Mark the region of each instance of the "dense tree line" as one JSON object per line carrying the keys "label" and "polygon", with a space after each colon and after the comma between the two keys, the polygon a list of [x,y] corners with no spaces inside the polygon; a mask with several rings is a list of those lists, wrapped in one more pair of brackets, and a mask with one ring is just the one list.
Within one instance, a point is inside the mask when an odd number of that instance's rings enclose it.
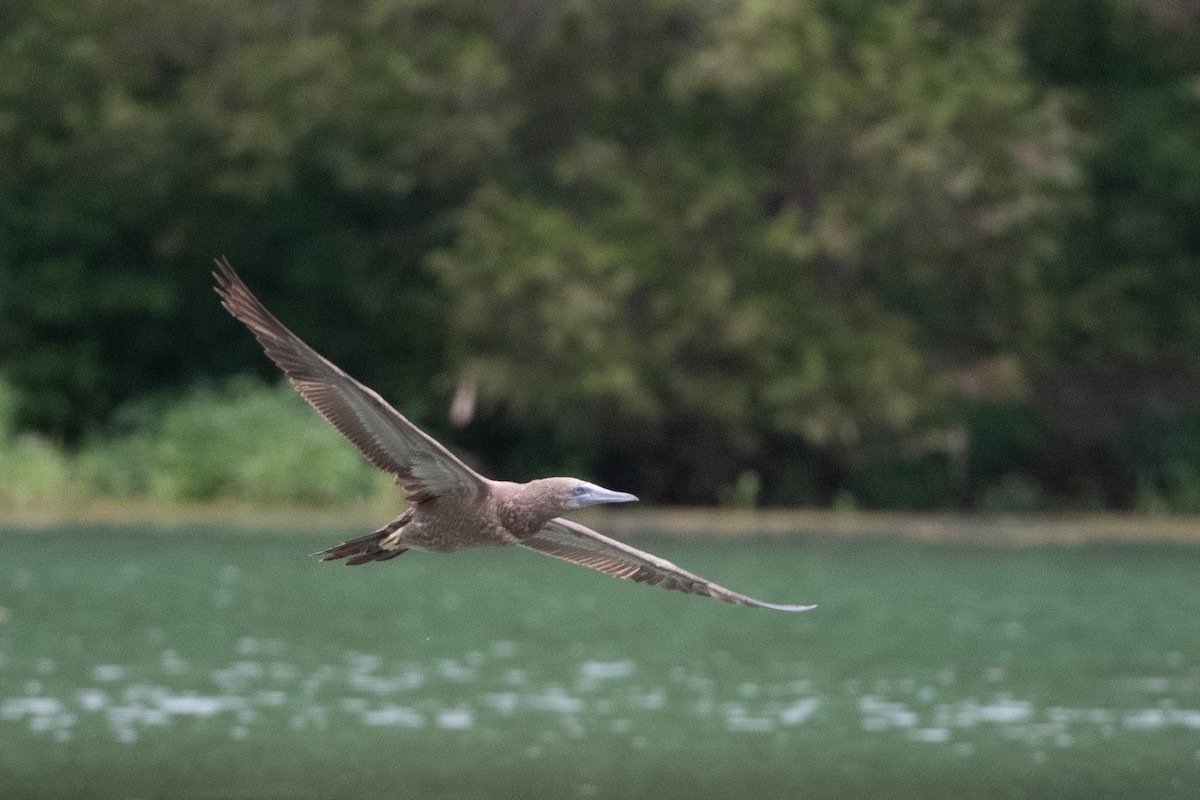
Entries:
{"label": "dense tree line", "polygon": [[666,502],[851,503],[887,507],[1159,506],[1200,511],[1200,225],[1200,15],[1160,0],[985,3],[974,0],[745,0],[729,3],[524,0],[199,0],[185,5],[116,0],[67,9],[49,0],[13,0],[0,13],[0,372],[17,391],[17,424],[69,443],[129,424],[131,398],[168,397],[203,379],[270,366],[213,302],[207,265],[225,253],[279,315],[319,349],[431,429],[513,478],[572,469]]}

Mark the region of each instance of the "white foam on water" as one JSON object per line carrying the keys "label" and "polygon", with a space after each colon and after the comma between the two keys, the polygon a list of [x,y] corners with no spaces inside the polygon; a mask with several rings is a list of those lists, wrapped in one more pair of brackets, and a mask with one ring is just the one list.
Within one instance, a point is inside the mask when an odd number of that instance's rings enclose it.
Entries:
{"label": "white foam on water", "polygon": [[578,739],[583,737],[586,732],[584,727],[577,716],[573,715],[564,715],[561,720],[564,729],[569,737],[573,739]]}
{"label": "white foam on water", "polygon": [[228,693],[233,694],[246,690],[251,682],[261,681],[267,672],[260,662],[243,660],[231,663],[227,668],[214,670],[211,677],[214,682]]}
{"label": "white foam on water", "polygon": [[1032,704],[1027,701],[1018,701],[1002,696],[990,704],[977,707],[978,719],[983,722],[1005,725],[1012,725],[1027,722],[1033,715]]}
{"label": "white foam on water", "polygon": [[109,698],[107,693],[98,689],[87,688],[78,690],[77,695],[77,700],[79,704],[85,711],[94,712],[102,708],[109,703]]}
{"label": "white foam on water", "polygon": [[122,666],[113,664],[95,665],[92,671],[93,680],[100,682],[111,682],[121,680],[125,675],[125,670]]}
{"label": "white foam on water", "polygon": [[951,737],[951,732],[948,728],[942,727],[931,727],[929,728],[917,728],[911,729],[906,732],[906,737],[912,741],[928,743],[944,743],[949,741]]}
{"label": "white foam on water", "polygon": [[427,721],[425,715],[410,708],[389,704],[380,708],[363,712],[360,718],[363,724],[369,726],[393,726],[414,729],[425,727]]}
{"label": "white foam on water", "polygon": [[168,724],[170,720],[167,712],[160,708],[144,709],[140,721],[143,725],[157,726],[162,726]]}
{"label": "white foam on water", "polygon": [[584,701],[580,698],[569,695],[559,686],[550,686],[540,693],[525,695],[523,705],[538,711],[546,711],[564,713],[578,713],[584,709]]}
{"label": "white foam on water", "polygon": [[[779,683],[740,681],[720,670],[708,678],[701,667],[672,666],[642,674],[645,668],[629,658],[591,658],[588,645],[574,645],[570,663],[548,663],[531,672],[495,658],[514,658],[520,649],[514,641],[497,641],[452,657],[396,662],[375,654],[348,651],[331,664],[296,664],[252,660],[246,656],[287,651],[282,642],[245,636],[233,639],[231,661],[215,669],[192,668],[175,650],[151,650],[148,664],[176,677],[172,686],[121,683],[142,672],[142,665],[100,664],[90,667],[91,686],[60,688],[61,660],[34,654],[24,661],[24,693],[0,700],[0,721],[16,722],[19,731],[52,739],[79,735],[78,716],[97,715],[118,741],[133,742],[148,732],[157,737],[179,719],[206,719],[225,714],[231,738],[247,738],[260,720],[303,730],[352,725],[456,731],[478,730],[480,735],[502,735],[504,718],[541,716],[539,745],[549,749],[564,737],[581,738],[599,730],[628,735],[650,714],[666,711],[693,721],[719,713],[717,727],[729,733],[770,733],[787,742],[790,726],[828,724],[835,712],[857,714],[861,730],[924,744],[949,744],[957,754],[978,748],[960,731],[984,726],[1040,752],[1052,752],[1100,737],[1144,735],[1163,730],[1200,731],[1200,709],[1178,707],[1200,687],[1200,678],[1151,676],[1127,678],[1120,686],[1144,693],[1139,708],[1112,709],[1058,705],[1040,706],[1005,694],[960,700],[949,697],[959,682],[949,667],[925,683],[910,677],[847,680],[832,687],[871,687],[862,696],[822,695],[813,680],[782,676]],[[451,684],[478,683],[480,688],[442,708],[417,689],[440,680]],[[1005,678],[1004,670],[995,666],[972,676],[987,683]],[[663,685],[634,682],[635,678],[663,681]]]}
{"label": "white foam on water", "polygon": [[472,727],[474,723],[474,713],[468,708],[463,707],[459,708],[446,709],[439,712],[437,716],[437,724],[439,728],[453,730],[464,730]]}
{"label": "white foam on water", "polygon": [[350,687],[356,690],[381,695],[394,694],[404,689],[413,688],[420,685],[424,679],[422,675],[418,675],[415,683],[406,677],[395,678],[358,673],[352,673],[347,678],[347,682]]}
{"label": "white foam on water", "polygon": [[511,692],[487,693],[484,698],[485,704],[504,716],[510,716],[518,705],[519,699],[518,694]]}
{"label": "white foam on water", "polygon": [[247,701],[242,697],[234,695],[199,695],[190,693],[178,694],[162,694],[157,701],[158,707],[164,714],[179,716],[192,716],[202,718],[208,718],[225,711],[237,711],[244,708]]}
{"label": "white foam on water", "polygon": [[345,655],[348,667],[352,672],[365,673],[373,672],[379,669],[383,663],[382,657],[378,655],[362,653],[355,651],[348,651]]}
{"label": "white foam on water", "polygon": [[11,720],[16,720],[26,716],[46,716],[59,713],[63,707],[61,702],[55,698],[39,696],[32,697],[16,697],[6,699],[0,706],[0,719]]}
{"label": "white foam on water", "polygon": [[859,698],[859,710],[864,716],[862,726],[868,730],[884,730],[895,727],[900,728],[908,728],[915,727],[918,722],[918,714],[912,711],[903,703],[886,701],[876,695],[865,695]]}
{"label": "white foam on water", "polygon": [[1195,730],[1200,730],[1200,710],[1173,710],[1168,713],[1168,721],[1172,724]]}
{"label": "white foam on water", "polygon": [[725,725],[726,729],[732,732],[747,733],[768,733],[776,731],[776,721],[768,717],[734,715],[726,718]]}
{"label": "white foam on water", "polygon": [[490,649],[493,655],[498,658],[512,658],[516,656],[517,652],[517,644],[511,641],[504,640],[500,641],[491,642]]}
{"label": "white foam on water", "polygon": [[174,650],[166,650],[161,653],[160,662],[163,671],[171,675],[180,675],[186,673],[188,669],[188,665]]}
{"label": "white foam on water", "polygon": [[325,706],[309,705],[301,712],[292,716],[288,725],[294,730],[305,730],[311,726],[319,730],[326,730],[328,726],[328,715]]}
{"label": "white foam on water", "polygon": [[642,711],[656,711],[661,710],[666,707],[667,696],[665,690],[659,688],[643,692],[634,691],[629,696],[629,704],[631,708]]}
{"label": "white foam on water", "polygon": [[585,661],[579,665],[579,684],[593,690],[602,682],[607,681],[622,680],[631,677],[635,670],[635,662],[631,660],[622,660],[618,661]]}
{"label": "white foam on water", "polygon": [[461,664],[457,661],[452,659],[440,659],[437,665],[437,671],[440,676],[449,682],[464,683],[474,681],[477,676],[477,672],[474,668]]}
{"label": "white foam on water", "polygon": [[1138,730],[1157,730],[1163,728],[1167,723],[1167,713],[1161,709],[1145,709],[1126,713],[1123,720],[1124,726],[1129,729]]}
{"label": "white foam on water", "polygon": [[792,704],[780,710],[778,714],[780,723],[789,726],[803,724],[820,708],[820,700],[815,697],[807,697],[796,701]]}

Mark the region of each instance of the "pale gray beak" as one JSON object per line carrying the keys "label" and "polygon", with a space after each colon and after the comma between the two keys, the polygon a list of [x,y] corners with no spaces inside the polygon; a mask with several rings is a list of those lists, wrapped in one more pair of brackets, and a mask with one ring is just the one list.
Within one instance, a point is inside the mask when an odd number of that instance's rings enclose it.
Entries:
{"label": "pale gray beak", "polygon": [[627,493],[609,490],[591,483],[581,483],[572,490],[571,497],[572,508],[578,508],[590,505],[606,503],[620,503],[637,501],[638,499],[635,495]]}

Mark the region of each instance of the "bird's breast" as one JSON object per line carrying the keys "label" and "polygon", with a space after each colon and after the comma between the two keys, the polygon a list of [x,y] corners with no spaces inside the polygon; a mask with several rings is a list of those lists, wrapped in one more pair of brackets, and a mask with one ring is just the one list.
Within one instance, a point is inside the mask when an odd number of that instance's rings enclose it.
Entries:
{"label": "bird's breast", "polygon": [[431,552],[446,553],[473,547],[500,546],[515,544],[519,541],[502,526],[483,517],[432,513],[435,509],[426,510],[423,505],[418,510],[413,519],[405,528],[402,537],[406,545]]}

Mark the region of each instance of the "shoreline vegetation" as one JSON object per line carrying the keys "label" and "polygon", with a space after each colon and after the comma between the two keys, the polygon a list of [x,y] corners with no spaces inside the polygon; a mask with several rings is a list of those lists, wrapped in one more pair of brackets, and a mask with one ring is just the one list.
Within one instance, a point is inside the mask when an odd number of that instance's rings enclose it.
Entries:
{"label": "shoreline vegetation", "polygon": [[[373,468],[287,386],[242,379],[220,386],[199,386],[181,398],[128,407],[122,424],[73,448],[17,432],[5,412],[4,383],[0,390],[0,528],[43,528],[72,523],[142,524],[172,527],[217,525],[258,529],[335,530],[372,529],[401,513],[405,502],[389,476]],[[576,518],[618,538],[650,533],[689,535],[813,534],[1003,544],[1060,544],[1096,541],[1200,542],[1200,516],[1167,514],[1164,503],[1142,502],[1136,512],[1027,507],[1020,503],[975,511],[870,509],[850,503],[830,510],[809,506],[756,508],[741,506],[701,507],[643,504],[637,508],[583,512]]]}
{"label": "shoreline vegetation", "polygon": [[[285,381],[270,384],[245,376],[221,382],[201,382],[179,395],[163,394],[125,405],[112,424],[70,444],[21,429],[15,419],[16,391],[0,378],[0,510],[151,504],[171,506],[241,504],[250,507],[295,507],[319,509],[380,508],[383,515],[396,506],[394,481],[368,464],[340,434],[310,409]],[[1108,508],[1095,490],[1080,497],[1053,497],[1023,475],[1017,466],[997,463],[1000,446],[983,434],[973,437],[960,462],[940,463],[922,458],[906,466],[888,462],[865,462],[827,506],[814,492],[815,472],[829,467],[814,463],[811,454],[791,454],[790,502],[772,501],[756,471],[745,471],[720,493],[720,508],[746,512],[756,509],[823,509],[928,514],[976,512],[988,515],[1133,513],[1151,518],[1200,514],[1200,473],[1190,463],[1190,438],[1178,436],[1179,452],[1157,452],[1139,472],[1138,491],[1128,507]],[[519,480],[553,473],[554,467],[539,463],[546,456],[528,454],[529,458],[473,465],[484,472]],[[638,469],[630,465],[628,476],[592,475],[584,462],[561,455],[553,462],[583,475],[637,491]],[[662,507],[710,505],[665,501]],[[470,461],[471,448],[451,447]],[[651,500],[654,492],[637,492]]]}
{"label": "shoreline vegetation", "polygon": [[[373,478],[331,430],[297,436],[293,418],[320,419],[260,382],[279,378],[257,342],[219,307],[209,272],[224,255],[283,324],[459,454],[484,457],[486,473],[518,480],[564,471],[663,505],[1035,513],[1108,510],[1200,515],[1200,43],[1196,5],[1153,0],[988,3],[939,0],[543,3],[383,0],[303,12],[282,0],[82,3],[68,16],[52,0],[29,0],[4,17],[0,164],[0,432],[28,438],[15,446],[48,483],[16,486],[0,452],[0,508],[28,489],[56,502],[64,469],[86,496],[335,506],[370,496]],[[226,378],[252,371],[258,384]]]}
{"label": "shoreline vegetation", "polygon": [[[732,509],[663,507],[638,509],[592,510],[572,517],[619,539],[652,534],[675,536],[792,536],[815,535],[837,538],[885,539],[897,538],[934,542],[1006,546],[1073,545],[1101,542],[1200,544],[1200,517],[1098,512],[1076,512],[1029,514],[997,513],[939,513],[806,509]],[[201,503],[159,503],[141,500],[123,501],[96,499],[55,507],[0,507],[0,533],[14,529],[43,529],[66,524],[125,524],[169,527],[216,526],[256,530],[311,532],[324,527],[336,531],[377,526],[401,511],[404,503],[397,492],[395,504],[377,500],[350,507],[267,506],[229,502]]]}

